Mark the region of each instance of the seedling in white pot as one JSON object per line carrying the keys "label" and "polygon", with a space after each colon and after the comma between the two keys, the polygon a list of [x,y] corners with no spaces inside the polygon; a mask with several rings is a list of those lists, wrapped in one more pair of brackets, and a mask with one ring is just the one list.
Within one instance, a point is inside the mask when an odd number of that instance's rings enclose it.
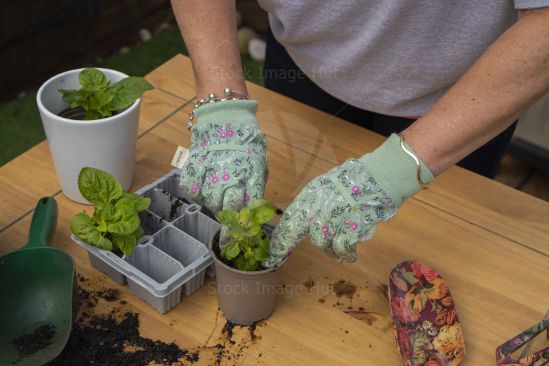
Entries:
{"label": "seedling in white pot", "polygon": [[132,182],[136,139],[138,127],[141,97],[144,92],[153,87],[141,77],[130,77],[117,71],[105,69],[79,69],[62,73],[51,78],[40,87],[37,96],[37,103],[63,193],[71,199],[81,203],[89,203],[80,193],[77,186],[78,174],[82,168],[88,166],[104,170],[110,173],[120,182],[124,190],[128,190]]}

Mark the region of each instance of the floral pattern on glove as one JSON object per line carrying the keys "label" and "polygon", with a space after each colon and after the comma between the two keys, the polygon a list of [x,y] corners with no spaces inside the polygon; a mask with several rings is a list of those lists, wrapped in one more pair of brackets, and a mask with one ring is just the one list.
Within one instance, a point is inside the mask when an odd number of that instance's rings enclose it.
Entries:
{"label": "floral pattern on glove", "polygon": [[192,126],[192,142],[188,158],[181,170],[181,187],[197,202],[204,205],[215,213],[223,209],[239,210],[249,200],[263,197],[264,189],[268,174],[267,165],[267,149],[266,138],[256,122],[229,121],[216,123],[207,122],[203,123],[199,122]]}
{"label": "floral pattern on glove", "polygon": [[278,265],[290,254],[301,239],[310,234],[312,242],[323,251],[341,261],[353,262],[357,259],[356,248],[358,242],[369,239],[374,233],[377,222],[388,220],[395,215],[396,209],[391,200],[383,190],[379,188],[375,179],[369,172],[365,164],[356,159],[349,159],[345,163],[314,179],[302,190],[285,212],[272,235],[270,256],[263,262],[263,266],[270,267]]}
{"label": "floral pattern on glove", "polygon": [[413,261],[407,261],[396,266],[390,274],[389,293],[392,314],[398,346],[403,363],[408,366],[451,366],[459,364],[464,359],[465,349],[462,330],[455,307],[453,299],[446,283],[434,269],[425,264]]}

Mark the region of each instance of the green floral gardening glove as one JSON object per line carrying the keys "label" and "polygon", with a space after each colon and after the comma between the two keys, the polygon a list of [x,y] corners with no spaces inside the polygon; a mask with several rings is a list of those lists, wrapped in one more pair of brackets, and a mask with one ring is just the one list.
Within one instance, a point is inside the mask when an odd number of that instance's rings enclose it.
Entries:
{"label": "green floral gardening glove", "polygon": [[265,183],[267,179],[267,152],[266,137],[260,129],[256,121],[257,102],[252,100],[230,100],[203,105],[194,112],[197,121],[192,127],[192,143],[190,148],[189,157],[182,168],[180,185],[193,200],[204,205],[215,213],[223,209],[240,209],[248,200],[263,197]]}
{"label": "green floral gardening glove", "polygon": [[[358,159],[348,159],[345,163],[314,179],[304,188],[287,209],[273,233],[271,241],[271,250],[269,256],[262,264],[267,267],[274,267],[290,254],[301,239],[310,234],[312,242],[323,251],[341,260],[352,262],[356,260],[356,247],[358,242],[371,238],[378,222],[388,220],[393,217],[406,198],[410,197],[421,189],[417,179],[417,166],[413,159],[401,149],[399,136],[393,134],[378,149]],[[421,178],[423,182],[431,182],[434,178],[425,163],[421,162]],[[405,145],[408,150],[413,151],[409,146]]]}

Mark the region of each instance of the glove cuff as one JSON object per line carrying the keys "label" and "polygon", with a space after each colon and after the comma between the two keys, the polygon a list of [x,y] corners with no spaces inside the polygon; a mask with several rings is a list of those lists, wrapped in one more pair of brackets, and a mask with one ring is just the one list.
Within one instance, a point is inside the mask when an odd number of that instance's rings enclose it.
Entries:
{"label": "glove cuff", "polygon": [[255,117],[258,105],[257,101],[253,100],[244,100],[230,100],[205,104],[197,109],[194,114],[198,124],[221,123],[229,122],[236,125],[241,124],[256,124],[256,117]]}
{"label": "glove cuff", "polygon": [[[412,196],[420,190],[421,186],[417,180],[417,166],[415,162],[402,148],[400,144],[400,137],[393,133],[381,146],[371,153],[365,155],[359,159],[367,168],[379,187],[384,190],[397,208],[401,206],[406,199]],[[420,168],[421,180],[425,183],[430,183],[434,178],[432,173],[426,165],[413,150],[410,146],[404,143],[406,148],[415,154],[420,162]]]}

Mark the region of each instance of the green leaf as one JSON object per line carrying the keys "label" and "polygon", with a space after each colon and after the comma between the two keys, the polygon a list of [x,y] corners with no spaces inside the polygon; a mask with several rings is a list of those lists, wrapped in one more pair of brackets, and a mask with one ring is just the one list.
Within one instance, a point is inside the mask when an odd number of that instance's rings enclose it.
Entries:
{"label": "green leaf", "polygon": [[248,207],[252,210],[256,208],[267,206],[272,206],[274,209],[274,205],[269,201],[265,199],[254,199],[249,202]]}
{"label": "green leaf", "polygon": [[72,108],[74,108],[80,106],[85,103],[85,97],[82,96],[79,90],[72,90],[60,89],[58,90],[62,95],[62,97],[63,101],[67,103]]}
{"label": "green leaf", "polygon": [[258,224],[253,224],[246,229],[242,231],[242,235],[245,237],[252,237],[256,236],[262,232],[262,229],[260,225]]}
{"label": "green leaf", "polygon": [[261,261],[265,259],[266,258],[268,254],[268,250],[266,251],[261,247],[257,247],[254,252],[254,257],[257,261]]}
{"label": "green leaf", "polygon": [[253,258],[254,256],[254,251],[249,247],[247,247],[244,252],[244,256],[246,259]]}
{"label": "green leaf", "polygon": [[255,259],[259,261],[266,259],[269,253],[270,248],[268,238],[261,239],[260,238],[256,246],[255,253]]}
{"label": "green leaf", "polygon": [[140,212],[150,207],[151,199],[139,195],[135,193],[129,193],[125,192],[121,195],[124,199],[128,199],[132,201],[135,211]]}
{"label": "green leaf", "polygon": [[87,120],[96,120],[104,118],[104,116],[96,110],[87,109],[86,111],[84,119]]}
{"label": "green leaf", "polygon": [[103,221],[103,222],[98,223],[96,227],[99,232],[103,234],[102,235],[106,234],[108,230],[107,225],[107,223]]}
{"label": "green leaf", "polygon": [[62,98],[66,103],[70,105],[71,104],[76,100],[80,98],[79,92],[78,90],[70,89],[58,89],[58,91],[62,94]]}
{"label": "green leaf", "polygon": [[96,206],[92,217],[82,213],[75,216],[71,225],[71,229],[80,239],[103,249],[112,250],[114,246],[118,248],[126,255],[130,255],[135,248],[137,240],[144,235],[144,231],[140,224],[139,212],[149,207],[150,199],[142,197],[136,194],[123,192],[120,184],[109,174],[98,169],[86,167],[82,169],[79,175],[78,185],[82,195]]}
{"label": "green leaf", "polygon": [[253,257],[248,258],[247,261],[249,268],[248,270],[256,270],[259,264],[257,260],[252,256]]}
{"label": "green leaf", "polygon": [[244,207],[240,210],[239,217],[239,221],[242,226],[246,227],[250,222],[252,218],[251,211],[248,207]]}
{"label": "green leaf", "polygon": [[106,90],[109,86],[110,82],[106,76],[99,70],[94,68],[88,68],[81,71],[79,75],[79,81],[81,86],[83,90],[90,91],[102,91]]}
{"label": "green leaf", "polygon": [[59,89],[64,101],[72,108],[81,107],[86,110],[85,119],[90,120],[100,119],[112,116],[113,111],[119,110],[129,106],[147,90],[152,89],[152,87],[147,81],[140,77],[128,77],[119,81],[111,86],[107,77],[99,70],[92,68],[88,68],[80,72],[79,79],[82,88],[78,90],[73,90]]}
{"label": "green leaf", "polygon": [[258,263],[254,258],[247,259],[243,256],[239,257],[235,260],[235,263],[238,269],[246,271],[254,271],[257,269]]}
{"label": "green leaf", "polygon": [[153,88],[151,84],[141,77],[127,77],[113,84],[109,89],[109,91],[114,97],[109,107],[112,110],[119,110],[127,107],[134,103],[137,99],[141,97],[144,92]]}
{"label": "green leaf", "polygon": [[223,250],[225,258],[225,259],[230,260],[232,260],[237,257],[240,253],[240,248],[238,242],[233,241],[225,246],[224,246]]}
{"label": "green leaf", "polygon": [[135,213],[135,203],[134,199],[126,197],[125,198],[123,193],[121,197],[121,198],[118,199],[115,204],[115,208],[118,210],[123,211],[128,211],[131,213]]}
{"label": "green leaf", "polygon": [[99,91],[91,95],[90,100],[90,109],[94,109],[100,111],[101,114],[101,108],[109,104],[112,100],[114,96],[110,93],[108,93],[103,91]]}
{"label": "green leaf", "polygon": [[235,260],[235,264],[237,268],[238,269],[243,270],[247,270],[247,263],[246,259],[242,256],[240,257],[239,257]]}
{"label": "green leaf", "polygon": [[233,240],[221,249],[221,257],[227,259],[232,259],[235,267],[242,270],[249,271],[256,271],[260,262],[268,257],[270,249],[269,243],[270,238],[265,235],[263,229],[262,224],[269,221],[273,218],[276,208],[272,203],[266,200],[259,199],[251,201],[249,206],[243,208],[238,212],[230,210],[224,210],[217,214],[217,219],[223,224],[225,229],[229,226],[228,236]]}
{"label": "green leaf", "polygon": [[219,211],[216,215],[217,220],[223,225],[233,227],[238,223],[238,213],[234,211],[228,210]]}
{"label": "green leaf", "polygon": [[103,236],[97,236],[99,237],[94,237],[95,239],[89,243],[101,249],[112,251],[112,247],[113,248],[111,240],[110,240]]}
{"label": "green leaf", "polygon": [[229,234],[230,237],[237,240],[240,240],[244,238],[244,232],[243,230],[239,228],[234,228],[236,229],[231,230]]}
{"label": "green leaf", "polygon": [[135,215],[130,218],[113,223],[107,224],[107,231],[111,233],[122,235],[130,235],[136,231],[140,224],[139,216]]}
{"label": "green leaf", "polygon": [[76,236],[80,237],[80,235],[85,235],[87,232],[96,230],[95,226],[92,222],[90,217],[84,212],[80,212],[74,216],[71,222],[71,230]]}
{"label": "green leaf", "polygon": [[92,203],[98,205],[110,203],[119,198],[122,194],[122,188],[120,184],[113,176],[108,173],[98,169],[86,167],[79,172],[78,183],[79,190],[83,197]]}
{"label": "green leaf", "polygon": [[106,238],[99,232],[89,216],[83,212],[76,214],[71,223],[71,231],[81,240],[89,244],[105,250],[112,250],[112,242]]}
{"label": "green leaf", "polygon": [[137,239],[135,240],[139,240],[145,233],[142,227],[141,226],[137,226],[139,227],[130,235],[132,235]]}
{"label": "green leaf", "polygon": [[62,95],[63,100],[72,108],[80,107],[88,111],[90,107],[90,98],[94,92],[92,92],[80,89],[81,90],[75,90],[57,89]]}
{"label": "green leaf", "polygon": [[96,205],[96,210],[94,214],[98,223],[105,223],[119,220],[121,217],[121,212],[117,210],[115,206],[109,203],[97,206]]}
{"label": "green leaf", "polygon": [[136,238],[133,234],[127,235],[115,235],[117,234],[113,235],[113,239],[114,245],[120,249],[124,254],[124,255],[129,256],[131,255],[136,246]]}
{"label": "green leaf", "polygon": [[115,216],[117,221],[112,221],[108,223],[107,228],[108,232],[109,232],[121,235],[129,235],[135,232],[140,225],[140,221],[139,217],[137,213],[134,209],[133,202],[130,200],[123,198],[116,202],[115,207],[116,212]]}
{"label": "green leaf", "polygon": [[268,222],[272,220],[275,214],[275,209],[274,207],[266,206],[262,206],[256,208],[252,210],[253,221],[259,224],[263,224]]}

